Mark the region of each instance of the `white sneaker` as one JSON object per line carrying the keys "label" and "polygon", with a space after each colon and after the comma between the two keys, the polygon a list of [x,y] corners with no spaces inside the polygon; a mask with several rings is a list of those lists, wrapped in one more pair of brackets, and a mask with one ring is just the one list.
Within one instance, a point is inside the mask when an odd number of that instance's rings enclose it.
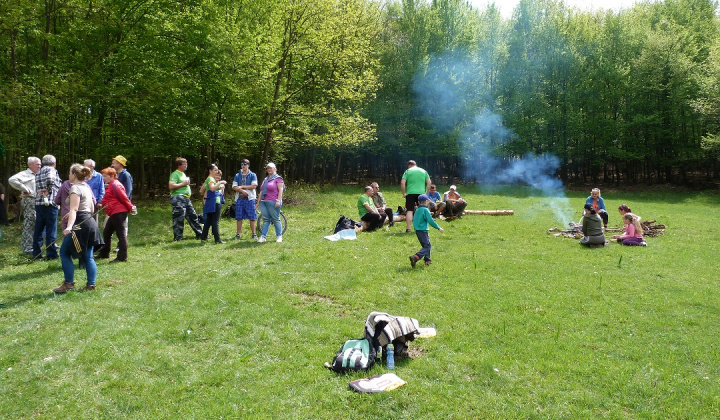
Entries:
{"label": "white sneaker", "polygon": [[282,236],[278,236],[276,240],[277,243],[282,243]]}
{"label": "white sneaker", "polygon": [[262,243],[266,242],[266,238],[264,236],[260,236],[262,237],[259,237],[257,241],[258,243]]}

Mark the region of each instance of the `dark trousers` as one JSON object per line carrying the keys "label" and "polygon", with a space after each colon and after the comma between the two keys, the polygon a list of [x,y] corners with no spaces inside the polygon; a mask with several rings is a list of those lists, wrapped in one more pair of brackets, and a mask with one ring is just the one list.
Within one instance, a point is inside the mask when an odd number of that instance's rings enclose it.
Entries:
{"label": "dark trousers", "polygon": [[0,199],[0,225],[8,225],[7,211],[6,210],[4,200]]}
{"label": "dark trousers", "polygon": [[219,221],[221,213],[221,205],[216,204],[215,212],[211,213],[206,213],[207,218],[202,231],[201,240],[207,240],[208,233],[211,225],[214,238],[216,242],[220,242],[221,240],[219,233]]}
{"label": "dark trousers", "polygon": [[418,239],[421,245],[422,249],[415,254],[419,257],[421,257],[426,261],[430,261],[431,259],[430,257],[431,245],[428,231],[422,231],[416,230],[415,232]]}
{"label": "dark trousers", "polygon": [[57,231],[57,224],[58,208],[53,206],[35,205],[35,210],[36,214],[35,225],[33,240],[33,257],[37,257],[42,254],[43,234],[45,238],[45,243],[47,248],[46,253],[46,258],[58,258],[58,247],[54,243],[56,239]]}
{"label": "dark trousers", "polygon": [[366,213],[360,220],[368,223],[367,232],[373,231],[380,227],[384,224],[387,214],[383,213],[382,214],[376,213]]}
{"label": "dark trousers", "polygon": [[189,198],[183,195],[180,195],[171,197],[172,214],[173,232],[175,241],[183,239],[184,221],[186,219],[196,236],[201,234],[202,228],[199,218]]}
{"label": "dark trousers", "polygon": [[98,251],[98,258],[109,258],[110,251],[112,248],[111,242],[112,234],[115,233],[118,239],[118,245],[119,249],[117,255],[117,259],[121,261],[127,261],[128,253],[128,243],[124,223],[127,217],[128,212],[120,212],[109,217],[103,231],[103,239],[105,243]]}

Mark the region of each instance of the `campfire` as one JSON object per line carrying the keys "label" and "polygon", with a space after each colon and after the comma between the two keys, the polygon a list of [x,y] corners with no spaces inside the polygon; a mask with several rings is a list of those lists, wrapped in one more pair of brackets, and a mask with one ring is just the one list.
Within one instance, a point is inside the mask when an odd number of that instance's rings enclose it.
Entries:
{"label": "campfire", "polygon": [[[548,229],[546,233],[551,234],[557,237],[563,236],[564,237],[574,239],[579,239],[583,237],[580,225],[570,222],[568,225],[569,228],[565,230],[555,227]],[[650,221],[646,221],[640,222],[644,232],[644,237],[656,237],[662,235],[667,227],[663,224],[656,224],[656,220],[652,220]],[[605,230],[606,235],[611,234],[620,234],[622,231],[622,227],[610,227]]]}

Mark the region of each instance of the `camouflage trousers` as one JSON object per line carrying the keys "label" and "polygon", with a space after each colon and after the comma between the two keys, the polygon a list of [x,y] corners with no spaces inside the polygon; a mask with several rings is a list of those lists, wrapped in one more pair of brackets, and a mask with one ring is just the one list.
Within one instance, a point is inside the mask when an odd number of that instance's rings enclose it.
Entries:
{"label": "camouflage trousers", "polygon": [[33,253],[33,238],[34,234],[36,217],[35,208],[35,198],[31,196],[26,196],[24,195],[21,201],[22,211],[24,219],[22,231],[21,242],[22,250],[24,253],[31,254]]}
{"label": "camouflage trousers", "polygon": [[180,195],[171,197],[172,214],[173,230],[174,240],[183,240],[184,220],[186,219],[197,237],[202,234],[202,227],[200,223],[199,218],[189,198],[183,195]]}

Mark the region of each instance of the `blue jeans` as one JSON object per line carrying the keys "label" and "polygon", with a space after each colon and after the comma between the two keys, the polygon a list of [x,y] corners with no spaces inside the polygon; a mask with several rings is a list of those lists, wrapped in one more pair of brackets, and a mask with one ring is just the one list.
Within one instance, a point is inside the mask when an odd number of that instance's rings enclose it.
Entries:
{"label": "blue jeans", "polygon": [[280,221],[280,214],[281,206],[275,208],[275,201],[267,201],[263,200],[260,204],[260,208],[263,219],[263,223],[261,231],[261,236],[266,237],[268,233],[271,220],[275,228],[276,236],[278,237],[282,236],[282,225]]}
{"label": "blue jeans", "polygon": [[53,206],[35,205],[35,210],[36,214],[35,225],[33,240],[33,257],[37,257],[42,254],[43,233],[45,237],[45,243],[47,247],[46,253],[46,257],[51,258],[58,258],[57,247],[54,243],[57,237],[57,224],[58,208]]}
{"label": "blue jeans", "polygon": [[431,259],[430,257],[431,245],[428,231],[422,231],[416,230],[415,232],[418,239],[422,247],[422,249],[415,254],[419,257],[421,257],[426,261],[430,261]]}
{"label": "blue jeans", "polygon": [[[65,283],[74,283],[74,273],[75,267],[72,259],[71,252],[73,246],[72,234],[65,236],[60,249],[61,264],[64,275],[64,279]],[[87,277],[87,286],[94,286],[96,282],[97,272],[97,267],[93,257],[93,247],[89,247],[81,254],[80,258],[83,262],[84,260]]]}

